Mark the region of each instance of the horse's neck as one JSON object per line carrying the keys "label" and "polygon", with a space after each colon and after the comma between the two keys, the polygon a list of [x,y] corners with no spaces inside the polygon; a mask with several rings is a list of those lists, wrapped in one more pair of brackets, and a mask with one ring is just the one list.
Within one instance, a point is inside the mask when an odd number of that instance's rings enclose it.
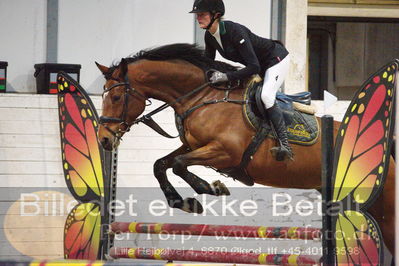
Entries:
{"label": "horse's neck", "polygon": [[[147,73],[151,79],[150,78],[145,86],[149,88],[146,94],[150,97],[167,103],[177,103],[172,106],[177,112],[179,112],[184,109],[188,102],[195,101],[198,96],[204,93],[204,90],[190,97],[182,99],[181,98],[188,94],[196,88],[204,84],[203,72],[198,68],[190,64],[171,62],[163,62],[163,65],[150,68],[152,72]],[[177,100],[181,99],[181,101]]]}

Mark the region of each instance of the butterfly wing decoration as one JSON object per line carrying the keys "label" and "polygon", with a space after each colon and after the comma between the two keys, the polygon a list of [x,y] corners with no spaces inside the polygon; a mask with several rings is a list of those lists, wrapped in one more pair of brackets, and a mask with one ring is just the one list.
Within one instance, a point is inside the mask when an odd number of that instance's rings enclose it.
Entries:
{"label": "butterfly wing decoration", "polygon": [[399,62],[396,60],[388,64],[371,76],[357,93],[348,108],[338,133],[334,152],[333,189],[333,204],[340,205],[341,211],[332,218],[333,230],[335,232],[336,264],[341,265],[381,265],[383,261],[383,243],[381,233],[375,220],[365,211],[376,199],[382,190],[388,170],[394,125],[394,98]]}
{"label": "butterfly wing decoration", "polygon": [[65,259],[83,259],[90,260],[101,259],[100,255],[101,243],[101,228],[102,220],[100,206],[99,204],[91,203],[80,203],[75,206],[69,214],[66,221],[64,236],[64,255]]}
{"label": "butterfly wing decoration", "polygon": [[57,76],[58,86],[58,97],[62,158],[64,175],[68,189],[74,197],[79,203],[69,214],[66,221],[64,232],[64,257],[67,259],[100,259],[101,239],[101,224],[105,222],[101,215],[101,206],[103,206],[105,197],[104,193],[104,152],[97,140],[98,116],[94,107],[89,97],[80,85],[69,76],[62,72]]}

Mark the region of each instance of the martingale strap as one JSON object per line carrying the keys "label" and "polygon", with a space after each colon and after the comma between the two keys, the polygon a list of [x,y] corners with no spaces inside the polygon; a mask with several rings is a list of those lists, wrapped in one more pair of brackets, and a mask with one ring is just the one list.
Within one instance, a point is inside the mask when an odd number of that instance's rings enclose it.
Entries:
{"label": "martingale strap", "polygon": [[242,105],[247,103],[247,100],[237,100],[229,99],[230,90],[225,90],[225,97],[221,99],[218,99],[204,102],[198,105],[193,107],[186,111],[182,114],[175,114],[178,118],[178,123],[181,123],[181,125],[176,125],[179,133],[177,136],[172,136],[162,129],[152,118],[152,116],[159,112],[160,112],[170,106],[171,106],[185,98],[194,94],[209,85],[209,83],[205,83],[205,84],[201,86],[189,93],[177,99],[173,102],[169,104],[167,103],[154,110],[146,115],[144,115],[133,122],[132,124],[143,123],[161,135],[168,138],[176,138],[180,136],[184,139],[184,127],[182,126],[185,119],[192,113],[196,110],[203,107],[207,105],[221,103],[231,103],[238,104]]}
{"label": "martingale strap", "polygon": [[229,96],[230,90],[226,90],[228,91],[225,91],[225,97],[222,99],[218,99],[204,102],[198,105],[193,107],[186,111],[182,114],[181,115],[177,114],[181,119],[183,121],[192,113],[196,110],[201,108],[207,105],[221,103],[231,103],[238,104],[242,105],[247,103],[247,100],[233,100],[228,98]]}
{"label": "martingale strap", "polygon": [[218,172],[241,182],[246,185],[250,186],[254,185],[254,181],[252,177],[247,173],[246,169],[249,163],[253,158],[253,156],[256,152],[261,144],[266,138],[269,131],[267,127],[263,126],[257,130],[256,135],[252,139],[251,143],[247,147],[242,156],[240,164],[238,166],[217,170]]}
{"label": "martingale strap", "polygon": [[151,128],[159,134],[165,137],[170,138],[176,138],[182,135],[178,134],[180,135],[174,137],[169,134],[162,129],[152,118],[152,116],[175,104],[188,97],[198,92],[206,87],[210,85],[210,84],[211,83],[207,82],[187,94],[180,97],[173,102],[171,103],[166,103],[149,113],[135,120],[132,124],[132,125],[140,123],[143,123]]}
{"label": "martingale strap", "polygon": [[212,104],[223,103],[231,103],[243,105],[243,104],[247,104],[247,100],[233,100],[228,98],[230,91],[225,91],[225,97],[222,99],[213,100],[204,102],[198,105],[193,107],[186,111],[182,114],[175,113],[175,119],[176,127],[178,131],[182,141],[187,147],[189,147],[188,143],[184,136],[185,136],[184,128],[183,124],[185,119],[192,113],[196,110],[208,105]]}
{"label": "martingale strap", "polygon": [[141,121],[141,122],[149,127],[159,134],[165,137],[170,138],[176,138],[180,136],[180,134],[176,136],[172,136],[162,129],[152,118],[153,117],[148,117],[144,116]]}

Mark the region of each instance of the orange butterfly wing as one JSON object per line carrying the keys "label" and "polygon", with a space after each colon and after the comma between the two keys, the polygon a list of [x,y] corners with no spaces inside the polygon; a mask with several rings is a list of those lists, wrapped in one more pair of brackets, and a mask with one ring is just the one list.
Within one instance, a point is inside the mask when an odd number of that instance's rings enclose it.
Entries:
{"label": "orange butterfly wing", "polygon": [[383,261],[383,253],[381,232],[375,220],[365,211],[376,199],[383,187],[388,170],[394,125],[394,110],[395,81],[398,69],[398,62],[394,61],[385,66],[370,78],[354,97],[345,115],[336,140],[333,177],[334,182],[333,201],[336,206],[341,205],[340,213],[333,217],[333,230],[336,234],[335,242],[336,254],[336,260],[337,264],[358,265],[380,265]]}
{"label": "orange butterfly wing", "polygon": [[65,225],[64,246],[65,259],[98,259],[101,239],[100,240],[101,232],[100,233],[101,226],[101,216],[100,207],[98,204],[90,203],[79,203],[69,214]]}
{"label": "orange butterfly wing", "polygon": [[89,97],[79,85],[71,78],[67,74],[61,73],[58,76],[58,96],[62,155],[64,175],[68,188],[74,197],[79,203],[69,214],[66,222],[64,236],[64,257],[70,259],[101,259],[101,230],[102,219],[100,206],[104,206],[104,169],[103,164],[105,155],[97,140],[98,116]]}

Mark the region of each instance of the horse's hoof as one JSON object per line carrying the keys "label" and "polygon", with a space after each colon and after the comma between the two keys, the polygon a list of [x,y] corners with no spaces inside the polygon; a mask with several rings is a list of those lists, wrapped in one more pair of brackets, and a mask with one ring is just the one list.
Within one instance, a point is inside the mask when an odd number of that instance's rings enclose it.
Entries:
{"label": "horse's hoof", "polygon": [[218,196],[223,195],[230,195],[230,193],[228,189],[224,183],[223,183],[219,180],[215,181],[211,184],[211,185],[214,192],[214,195]]}
{"label": "horse's hoof", "polygon": [[191,213],[196,213],[200,214],[203,212],[203,208],[200,202],[194,198],[188,198],[184,199],[182,208],[181,209],[186,212]]}

